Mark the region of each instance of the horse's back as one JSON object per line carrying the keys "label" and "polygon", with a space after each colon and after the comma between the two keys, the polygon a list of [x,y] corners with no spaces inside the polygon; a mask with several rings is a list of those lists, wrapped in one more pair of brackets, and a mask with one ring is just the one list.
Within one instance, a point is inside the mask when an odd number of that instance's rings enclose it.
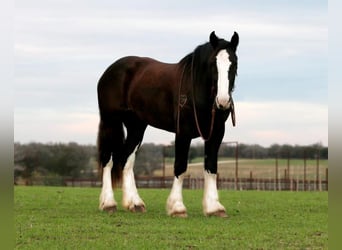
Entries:
{"label": "horse's back", "polygon": [[120,80],[123,80],[123,77],[127,77],[127,75],[133,76],[140,69],[153,61],[153,59],[141,57],[133,56],[129,56],[121,58],[120,58],[107,68],[101,77],[98,86],[101,87],[108,85],[118,84],[122,84]]}
{"label": "horse's back", "polygon": [[151,58],[145,57],[132,56],[128,56],[119,59],[109,66],[103,74],[100,79],[98,85],[99,89],[114,85],[130,84],[130,82],[150,65],[154,65],[158,64],[162,65],[163,63],[160,62]]}
{"label": "horse's back", "polygon": [[[129,56],[121,58],[108,67],[100,79],[98,85],[98,97],[100,112],[101,115],[105,113],[110,115],[116,112],[129,111],[134,112],[143,120],[152,125],[159,127],[166,127],[169,131],[173,125],[169,119],[167,123],[159,126],[151,119],[145,117],[154,117],[159,116],[166,112],[169,116],[173,117],[174,90],[178,79],[175,77],[177,68],[174,64],[168,64],[160,62],[151,58],[145,57]],[[164,107],[165,102],[172,106]],[[153,114],[149,112],[153,110]]]}
{"label": "horse's back", "polygon": [[98,95],[98,99],[100,111],[106,109],[113,109],[124,108],[126,107],[127,93],[130,84],[137,73],[142,68],[147,65],[151,60],[147,58],[138,57],[134,56],[127,56],[119,59],[107,68],[101,77],[98,83],[97,89]]}

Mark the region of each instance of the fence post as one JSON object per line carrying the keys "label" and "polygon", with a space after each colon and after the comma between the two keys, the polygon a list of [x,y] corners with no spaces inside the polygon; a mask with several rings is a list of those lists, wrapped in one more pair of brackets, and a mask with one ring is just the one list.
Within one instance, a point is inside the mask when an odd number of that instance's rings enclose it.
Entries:
{"label": "fence post", "polygon": [[327,192],[329,188],[328,187],[328,182],[329,184],[328,179],[328,168],[326,168],[326,190]]}
{"label": "fence post", "polygon": [[238,142],[236,142],[235,158],[236,163],[235,166],[235,190],[238,190]]}
{"label": "fence post", "polygon": [[306,170],[307,170],[306,167],[306,151],[304,148],[304,191],[307,191],[307,180],[306,173],[307,175]]}
{"label": "fence post", "polygon": [[165,166],[166,168],[165,164],[166,165],[165,159],[166,155],[165,149],[166,150],[164,145],[163,150],[163,188],[166,188],[165,177]]}
{"label": "fence post", "polygon": [[287,176],[289,189],[291,192],[293,188],[292,186],[292,182],[290,174],[290,153],[288,149],[287,154]]}
{"label": "fence post", "polygon": [[275,190],[279,190],[279,186],[278,171],[278,158],[279,152],[277,152],[275,166],[276,170],[275,171],[275,179],[276,181],[275,186]]}
{"label": "fence post", "polygon": [[319,170],[320,153],[320,151],[319,146],[317,149],[316,158],[316,191],[319,191],[317,190],[321,191],[320,179]]}

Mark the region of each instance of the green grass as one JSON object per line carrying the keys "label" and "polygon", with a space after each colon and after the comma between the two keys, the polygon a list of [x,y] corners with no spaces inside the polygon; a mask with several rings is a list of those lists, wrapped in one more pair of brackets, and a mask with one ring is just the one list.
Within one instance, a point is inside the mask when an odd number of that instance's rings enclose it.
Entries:
{"label": "green grass", "polygon": [[[327,224],[328,212],[328,192],[290,192],[220,191],[220,198],[228,213],[228,218],[203,217],[201,203],[203,191],[199,190],[184,190],[184,201],[188,211],[188,218],[171,218],[166,215],[165,208],[165,202],[170,190],[142,189],[140,193],[147,206],[147,212],[143,214],[126,212],[120,205],[117,212],[110,215],[97,209],[100,189],[96,188],[35,187],[14,187],[15,229],[16,249],[328,249],[328,228]],[[121,189],[114,193],[117,201],[121,201]]]}

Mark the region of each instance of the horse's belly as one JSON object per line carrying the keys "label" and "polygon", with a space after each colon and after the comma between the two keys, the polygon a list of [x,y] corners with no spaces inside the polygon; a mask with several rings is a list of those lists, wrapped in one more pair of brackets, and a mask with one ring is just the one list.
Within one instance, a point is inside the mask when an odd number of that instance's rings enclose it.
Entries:
{"label": "horse's belly", "polygon": [[138,109],[140,110],[136,110],[136,114],[138,115],[140,119],[146,122],[147,124],[160,129],[166,130],[170,132],[175,132],[175,121],[173,117],[173,114],[169,112],[165,113],[161,112],[161,110],[149,109],[151,110],[142,109],[144,110]]}
{"label": "horse's belly", "polygon": [[152,60],[146,60],[147,64],[137,70],[130,84],[129,88],[127,102],[128,100],[128,105],[139,117],[141,119],[151,126],[173,132],[175,131],[177,107],[177,84],[179,80],[177,76],[177,68],[171,64],[163,64]]}
{"label": "horse's belly", "polygon": [[157,89],[143,89],[144,96],[142,97],[137,95],[133,98],[131,98],[130,105],[133,111],[138,115],[140,119],[144,121],[148,124],[154,127],[172,132],[176,131],[175,130],[175,116],[173,98],[166,93]]}

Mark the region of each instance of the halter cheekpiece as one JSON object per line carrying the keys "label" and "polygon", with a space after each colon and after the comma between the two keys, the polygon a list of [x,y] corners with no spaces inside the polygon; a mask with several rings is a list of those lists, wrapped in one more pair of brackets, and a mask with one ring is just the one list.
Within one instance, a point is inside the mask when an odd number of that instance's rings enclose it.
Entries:
{"label": "halter cheekpiece", "polygon": [[[192,104],[196,127],[199,134],[204,141],[208,141],[211,138],[213,130],[215,120],[216,110],[215,104],[215,100],[214,99],[211,111],[211,117],[210,128],[209,133],[207,137],[204,136],[199,123],[197,113],[194,91],[193,70],[193,65],[194,57],[193,55],[191,62],[191,71],[190,75]],[[177,129],[176,131],[178,135],[180,131],[180,114],[181,110],[187,102],[188,98],[186,94],[181,94],[183,80],[185,69],[186,66],[184,66],[181,77],[180,84],[179,82],[177,113]],[[230,97],[229,104],[227,109],[230,109],[232,124],[235,128],[236,125],[235,112],[234,102],[231,96]]]}

